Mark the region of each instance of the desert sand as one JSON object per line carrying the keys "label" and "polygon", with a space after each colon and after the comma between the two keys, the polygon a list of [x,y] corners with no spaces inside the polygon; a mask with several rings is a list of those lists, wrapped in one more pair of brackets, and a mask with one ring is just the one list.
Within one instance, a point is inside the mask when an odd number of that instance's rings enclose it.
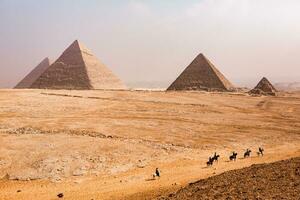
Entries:
{"label": "desert sand", "polygon": [[[174,192],[192,182],[231,170],[247,167],[253,164],[268,163],[300,156],[300,93],[282,93],[275,97],[254,97],[241,93],[174,92],[150,91],[102,91],[34,90],[0,90],[0,199],[57,199],[57,193],[64,193],[64,199],[151,199]],[[222,156],[219,162],[211,167],[206,167],[206,161],[216,151]],[[233,150],[239,153],[237,162],[228,162],[228,157]],[[162,172],[162,177],[152,181],[152,174],[157,166]],[[253,150],[251,158],[241,159],[243,152],[248,148]],[[257,157],[256,152],[259,145],[265,148],[265,156]]]}

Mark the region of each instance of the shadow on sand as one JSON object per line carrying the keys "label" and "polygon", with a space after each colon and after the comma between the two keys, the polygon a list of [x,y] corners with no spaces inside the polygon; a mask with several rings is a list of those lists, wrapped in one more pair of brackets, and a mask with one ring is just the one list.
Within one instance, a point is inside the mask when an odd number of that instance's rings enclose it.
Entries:
{"label": "shadow on sand", "polygon": [[147,178],[149,179],[145,179],[145,181],[155,181],[157,179],[153,178]]}

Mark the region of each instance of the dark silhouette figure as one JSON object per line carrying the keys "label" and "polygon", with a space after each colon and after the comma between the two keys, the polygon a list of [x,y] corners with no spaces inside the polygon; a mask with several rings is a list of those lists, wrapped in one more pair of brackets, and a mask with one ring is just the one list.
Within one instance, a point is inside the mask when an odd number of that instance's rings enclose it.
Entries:
{"label": "dark silhouette figure", "polygon": [[250,157],[251,151],[252,150],[247,149],[245,153],[244,154],[244,158]]}
{"label": "dark silhouette figure", "polygon": [[215,160],[211,157],[209,157],[209,159],[207,163],[207,166],[212,166],[214,161]]}
{"label": "dark silhouette figure", "polygon": [[238,153],[237,153],[233,151],[232,155],[229,157],[230,161],[233,161],[231,160],[235,161],[236,161],[236,160]]}
{"label": "dark silhouette figure", "polygon": [[212,157],[213,161],[219,162],[218,161],[218,160],[220,156],[221,155],[219,155],[215,152],[214,156]]}
{"label": "dark silhouette figure", "polygon": [[64,196],[64,194],[62,193],[60,193],[56,196],[59,198],[63,198]]}
{"label": "dark silhouette figure", "polygon": [[260,155],[263,156],[264,154],[264,149],[261,147],[259,147],[259,151],[257,153],[259,157]]}
{"label": "dark silhouette figure", "polygon": [[158,177],[160,177],[160,172],[158,168],[156,168],[155,175]]}

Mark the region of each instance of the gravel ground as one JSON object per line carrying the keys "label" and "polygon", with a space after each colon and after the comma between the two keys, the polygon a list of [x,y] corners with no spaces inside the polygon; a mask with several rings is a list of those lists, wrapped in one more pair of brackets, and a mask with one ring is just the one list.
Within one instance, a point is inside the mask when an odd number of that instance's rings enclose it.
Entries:
{"label": "gravel ground", "polygon": [[228,171],[222,174],[192,183],[175,193],[167,195],[169,197],[161,197],[160,200],[166,200],[168,199],[173,200],[178,199],[182,200],[187,199],[191,200],[208,199],[279,199],[300,200],[300,157],[268,164],[263,164],[253,165],[250,167],[239,170]]}

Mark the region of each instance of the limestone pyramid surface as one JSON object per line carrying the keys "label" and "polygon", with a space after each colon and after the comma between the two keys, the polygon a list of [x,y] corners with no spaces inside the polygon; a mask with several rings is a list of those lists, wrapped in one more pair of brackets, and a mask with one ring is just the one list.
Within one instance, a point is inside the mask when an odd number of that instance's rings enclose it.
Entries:
{"label": "limestone pyramid surface", "polygon": [[230,91],[234,89],[234,87],[216,67],[202,54],[199,54],[192,62],[180,75],[169,87],[167,90],[196,90],[217,91]]}
{"label": "limestone pyramid surface", "polygon": [[269,81],[267,78],[263,77],[260,81],[256,86],[255,88],[250,91],[250,94],[255,94],[270,95],[274,95],[272,96],[276,95],[277,90],[275,88]]}
{"label": "limestone pyramid surface", "polygon": [[30,88],[35,81],[41,76],[50,65],[50,60],[47,58],[45,58],[42,62],[37,65],[29,74],[18,83],[15,87],[17,89],[21,89]]}
{"label": "limestone pyramid surface", "polygon": [[81,90],[90,89],[124,89],[126,88],[120,80],[103,64],[94,56],[90,50],[76,40],[62,53],[62,55],[32,84],[32,88],[51,89],[83,89]]}

